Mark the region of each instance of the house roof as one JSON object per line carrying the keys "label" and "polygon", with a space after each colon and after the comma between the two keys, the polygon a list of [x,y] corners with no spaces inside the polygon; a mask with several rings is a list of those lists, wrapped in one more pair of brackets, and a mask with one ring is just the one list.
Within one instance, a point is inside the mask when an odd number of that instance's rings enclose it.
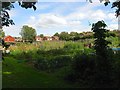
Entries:
{"label": "house roof", "polygon": [[15,38],[9,35],[7,36],[5,36],[4,39],[9,37],[13,38]]}

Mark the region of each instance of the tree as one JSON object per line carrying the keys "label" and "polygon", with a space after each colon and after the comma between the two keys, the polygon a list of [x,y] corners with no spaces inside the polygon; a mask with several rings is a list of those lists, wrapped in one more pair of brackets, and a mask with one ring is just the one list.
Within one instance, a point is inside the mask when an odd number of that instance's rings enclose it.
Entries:
{"label": "tree", "polygon": [[2,30],[0,30],[0,38],[3,38],[5,36],[5,32]]}
{"label": "tree", "polygon": [[62,40],[64,40],[68,41],[70,38],[70,34],[69,36],[68,32],[62,32],[59,34],[59,38]]}
{"label": "tree", "polygon": [[[117,8],[115,12],[116,13],[116,17],[118,17],[120,14],[120,0],[116,0],[116,1],[112,3],[112,7],[110,8]],[[110,2],[110,0],[99,0],[100,2],[105,1],[104,5],[107,6]],[[89,2],[92,3],[92,0],[89,0]],[[87,0],[87,1],[88,1],[88,0]]]}
{"label": "tree", "polygon": [[57,31],[54,35],[54,36],[58,36],[59,38],[59,33]]}
{"label": "tree", "polygon": [[35,39],[36,34],[36,30],[33,28],[26,25],[25,24],[22,28],[21,33],[20,31],[20,35],[21,35],[23,40],[33,42]]}
{"label": "tree", "polygon": [[42,34],[38,35],[42,38],[45,36]]}
{"label": "tree", "polygon": [[26,9],[31,8],[33,8],[35,11],[36,9],[35,5],[37,1],[36,0],[33,2],[26,2],[26,0],[13,0],[14,1],[9,0],[8,2],[0,2],[0,4],[3,4],[1,5],[0,6],[3,6],[1,7],[3,8],[0,7],[1,11],[0,9],[1,13],[0,21],[2,21],[1,24],[3,26],[15,25],[14,24],[14,23],[12,19],[11,20],[8,12],[8,10],[12,10],[10,9],[14,8],[13,2],[14,3],[17,1],[18,1],[19,6],[21,6],[21,7]]}
{"label": "tree", "polygon": [[98,85],[101,86],[103,86],[110,83],[110,73],[111,67],[110,62],[112,62],[108,59],[110,58],[109,55],[109,49],[108,44],[111,43],[106,40],[106,39],[108,32],[108,30],[104,28],[107,26],[104,21],[98,21],[97,23],[93,23],[92,26],[92,30],[94,33],[94,39],[95,37],[94,45],[95,43],[94,49],[95,47],[97,57],[96,64],[97,80],[96,78],[97,82],[99,81]]}

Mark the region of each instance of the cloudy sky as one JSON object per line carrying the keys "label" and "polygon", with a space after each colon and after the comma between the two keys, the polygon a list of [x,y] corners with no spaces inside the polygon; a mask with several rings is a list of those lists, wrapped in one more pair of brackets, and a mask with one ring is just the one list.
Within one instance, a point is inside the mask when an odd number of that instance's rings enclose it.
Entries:
{"label": "cloudy sky", "polygon": [[[18,3],[15,3],[15,8],[10,11],[9,12],[12,20],[13,19],[15,23],[16,24],[9,27],[3,27],[4,32],[5,30],[6,35],[19,36],[20,36],[19,33],[20,32],[23,25],[27,25],[32,27],[36,29],[37,35],[42,34],[46,35],[50,35],[50,36],[56,33],[57,32],[61,33],[59,32],[65,31],[69,32],[73,31],[78,32],[87,31],[91,31],[91,27],[90,24],[95,23],[99,20],[104,20],[108,26],[107,28],[111,29],[118,29],[118,18],[116,18],[115,13],[115,9],[111,9],[111,4],[107,5],[109,6],[104,6],[104,4],[103,3],[99,3],[98,0],[96,1],[93,0],[93,3],[85,2],[87,0],[84,0],[84,2],[73,2],[74,0],[70,0],[69,2],[49,2],[45,1],[47,2],[38,2],[36,5],[37,9],[35,12],[33,9],[24,9],[20,7],[19,7]],[[76,0],[76,1],[80,1],[78,0]]]}

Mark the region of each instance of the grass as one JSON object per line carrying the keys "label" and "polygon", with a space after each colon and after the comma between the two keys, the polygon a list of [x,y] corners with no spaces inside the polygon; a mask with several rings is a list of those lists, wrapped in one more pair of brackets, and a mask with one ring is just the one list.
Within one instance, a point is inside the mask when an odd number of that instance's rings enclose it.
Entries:
{"label": "grass", "polygon": [[2,87],[2,62],[0,60],[0,90]]}
{"label": "grass", "polygon": [[[29,61],[35,58],[37,59],[41,56],[47,58],[48,60],[51,58],[53,58],[62,55],[73,55],[75,50],[78,51],[84,46],[81,43],[77,42],[66,42],[62,41],[58,42],[45,42],[47,41],[36,44],[33,44],[19,43],[15,46],[12,46],[10,47],[11,53],[10,55],[6,55],[5,58],[5,60],[3,66],[3,88],[45,88],[43,87],[52,88],[70,88],[79,87],[81,86],[76,84],[70,83],[68,82],[63,79],[63,76],[66,74],[65,67],[56,69],[55,72],[49,72],[49,73],[45,71],[41,71],[33,67],[33,63],[27,62],[25,60],[29,58]],[[77,48],[79,49],[75,49]],[[32,57],[30,58],[28,57]],[[69,46],[71,47],[68,47]]]}
{"label": "grass", "polygon": [[65,81],[60,77],[59,76],[61,72],[63,72],[63,70],[61,71],[60,69],[58,72],[54,73],[47,73],[43,71],[38,71],[38,70],[23,62],[22,63],[18,63],[14,58],[10,57],[5,57],[5,61],[3,65],[3,88],[68,88],[79,87],[74,84],[69,83]]}
{"label": "grass", "polygon": [[[64,80],[64,76],[69,72],[69,66],[65,66],[60,68],[55,69],[55,72],[48,72],[44,70],[43,71],[41,70],[36,69],[33,65],[33,61],[37,60],[36,61],[41,59],[41,57],[44,57],[46,61],[52,60],[56,60],[58,58],[57,60],[60,60],[63,61],[67,59],[63,57],[65,56],[69,56],[72,57],[77,53],[83,53],[88,54],[94,51],[93,50],[93,49],[86,48],[85,49],[84,44],[88,42],[88,41],[83,42],[79,41],[77,42],[67,41],[50,41],[46,41],[44,42],[31,44],[23,43],[17,43],[17,45],[13,46],[10,47],[11,52],[10,55],[7,55],[3,58],[5,58],[5,61],[3,61],[3,88],[74,88],[81,87],[81,85],[77,83],[71,83]],[[113,44],[117,43],[118,42],[114,42]]]}

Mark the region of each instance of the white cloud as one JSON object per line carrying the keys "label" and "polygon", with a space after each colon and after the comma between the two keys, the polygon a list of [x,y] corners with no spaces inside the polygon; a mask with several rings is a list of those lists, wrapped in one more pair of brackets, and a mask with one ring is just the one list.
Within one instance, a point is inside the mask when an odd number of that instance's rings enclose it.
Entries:
{"label": "white cloud", "polygon": [[36,5],[37,9],[38,10],[42,10],[47,9],[52,5],[50,4],[41,4],[41,5],[37,3]]}
{"label": "white cloud", "polygon": [[16,36],[20,36],[20,34],[19,34],[21,30],[21,26],[10,25],[9,27],[3,27],[3,32],[4,30],[6,37],[7,35]]}
{"label": "white cloud", "polygon": [[12,9],[12,10],[9,11],[8,9],[8,12],[11,18],[15,17],[18,13],[16,10]]}
{"label": "white cloud", "polygon": [[112,30],[117,29],[118,29],[118,24],[110,24],[108,27],[108,29]]}
{"label": "white cloud", "polygon": [[[98,10],[97,7],[103,5],[104,7],[104,4],[100,3],[87,3],[83,6],[81,6],[72,7],[72,5],[73,4],[69,5],[71,3],[63,3],[63,5],[55,4],[55,3],[53,4],[58,5],[57,7],[47,10],[48,8],[52,7],[52,2],[49,6],[48,2],[47,4],[44,3],[43,5],[41,2],[41,6],[39,3],[37,7],[39,11],[40,10],[44,10],[46,12],[41,12],[34,14],[33,13],[30,17],[29,15],[29,20],[22,23],[22,24],[27,25],[28,25],[34,28],[41,33],[43,32],[49,34],[54,32],[54,33],[58,30],[60,32],[64,31],[65,30],[69,32],[72,31],[82,32],[83,31],[90,31],[91,29],[92,28],[87,25],[88,24],[87,21],[90,21],[90,23],[95,23],[99,20],[105,20],[106,23],[107,21],[109,25],[108,26],[113,29],[118,27],[117,22],[117,20],[114,14],[115,14],[114,12],[112,13],[99,8]],[[6,34],[15,35],[15,34],[19,36],[20,28],[22,27],[18,26],[11,26],[8,28],[4,28]],[[12,12],[11,10],[11,16],[15,16],[17,12],[13,10]],[[69,11],[70,8],[71,9],[71,8],[73,9]],[[68,11],[66,12],[67,9]],[[75,4],[73,5],[74,6]]]}
{"label": "white cloud", "polygon": [[90,11],[92,12],[87,15],[89,15],[88,18],[95,21],[102,20],[104,20],[106,18],[106,14],[101,10],[98,10],[94,11]]}
{"label": "white cloud", "polygon": [[28,22],[28,24],[36,27],[46,27],[52,25],[64,25],[68,23],[64,20],[64,19],[53,14],[41,14],[36,17],[32,16],[31,16]]}
{"label": "white cloud", "polygon": [[86,17],[85,13],[80,12],[82,13],[77,12],[76,13],[72,13],[65,17],[67,20],[82,20],[86,18]]}

